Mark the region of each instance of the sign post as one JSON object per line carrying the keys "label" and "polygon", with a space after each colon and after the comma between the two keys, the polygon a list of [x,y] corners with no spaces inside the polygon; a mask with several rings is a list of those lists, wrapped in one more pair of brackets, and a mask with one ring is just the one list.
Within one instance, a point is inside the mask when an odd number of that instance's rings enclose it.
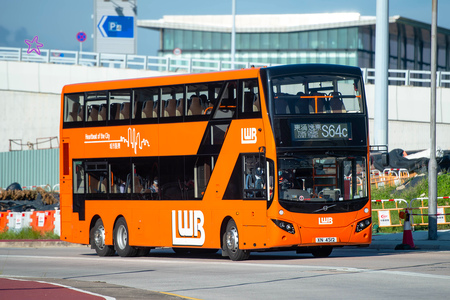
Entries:
{"label": "sign post", "polygon": [[77,39],[80,43],[80,54],[82,51],[82,44],[86,39],[87,37],[85,32],[81,31],[77,33],[76,37]]}

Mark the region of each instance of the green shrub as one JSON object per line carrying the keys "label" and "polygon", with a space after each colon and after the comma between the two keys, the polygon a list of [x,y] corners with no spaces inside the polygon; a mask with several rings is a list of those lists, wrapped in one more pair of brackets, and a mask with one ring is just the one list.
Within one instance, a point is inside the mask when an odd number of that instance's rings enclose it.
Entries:
{"label": "green shrub", "polygon": [[43,232],[35,230],[31,228],[23,228],[22,230],[18,231],[9,230],[0,232],[0,240],[32,240],[36,239],[38,240],[55,239],[59,239],[60,237],[56,234],[53,233],[53,231]]}

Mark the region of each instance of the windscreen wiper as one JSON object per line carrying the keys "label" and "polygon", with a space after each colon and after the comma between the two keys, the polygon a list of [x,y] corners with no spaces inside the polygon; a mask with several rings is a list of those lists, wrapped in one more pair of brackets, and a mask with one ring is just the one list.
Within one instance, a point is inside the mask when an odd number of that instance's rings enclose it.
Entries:
{"label": "windscreen wiper", "polygon": [[327,211],[328,209],[336,206],[336,204],[332,205],[329,206],[325,205],[322,207],[322,208],[315,211],[313,212]]}

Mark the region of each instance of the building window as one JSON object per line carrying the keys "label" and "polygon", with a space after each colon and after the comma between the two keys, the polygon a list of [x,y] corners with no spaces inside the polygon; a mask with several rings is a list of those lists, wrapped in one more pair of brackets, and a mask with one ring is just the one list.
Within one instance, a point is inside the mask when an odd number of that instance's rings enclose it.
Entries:
{"label": "building window", "polygon": [[339,28],[337,34],[337,41],[338,39],[337,48],[340,49],[346,49],[348,44],[347,39],[347,28]]}
{"label": "building window", "polygon": [[332,30],[328,30],[328,46],[327,44],[328,49],[336,49],[337,47],[337,39],[338,33],[337,29],[330,29]]}
{"label": "building window", "polygon": [[316,31],[310,31],[309,33],[308,31],[308,35],[309,47],[307,48],[314,49],[318,49],[318,32]]}
{"label": "building window", "polygon": [[163,33],[164,37],[163,48],[165,50],[173,50],[174,48],[174,30],[170,29],[164,29]]}

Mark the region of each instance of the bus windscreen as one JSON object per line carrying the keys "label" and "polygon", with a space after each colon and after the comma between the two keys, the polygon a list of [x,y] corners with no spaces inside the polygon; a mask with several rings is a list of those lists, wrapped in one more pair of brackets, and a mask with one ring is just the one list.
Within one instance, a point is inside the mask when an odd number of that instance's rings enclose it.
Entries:
{"label": "bus windscreen", "polygon": [[340,113],[363,113],[363,107],[361,97],[361,86],[359,78],[333,75],[297,75],[291,76],[276,77],[272,81],[272,90],[276,115],[297,115],[331,113],[335,114]]}

